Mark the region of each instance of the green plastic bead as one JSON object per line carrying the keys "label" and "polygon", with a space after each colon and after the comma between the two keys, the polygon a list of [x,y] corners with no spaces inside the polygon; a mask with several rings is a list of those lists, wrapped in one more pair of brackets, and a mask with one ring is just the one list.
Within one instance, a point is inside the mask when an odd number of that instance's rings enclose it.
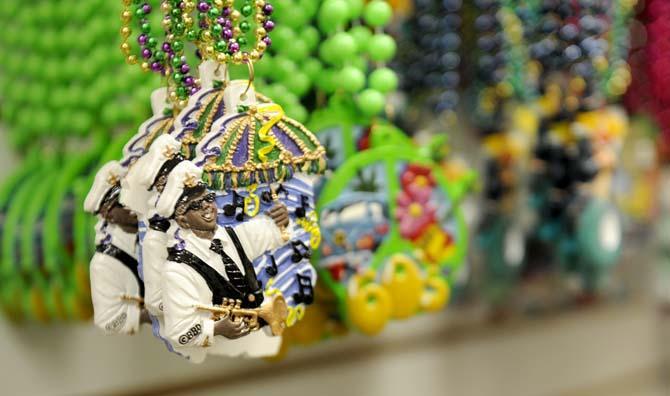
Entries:
{"label": "green plastic bead", "polygon": [[393,38],[386,34],[376,34],[370,38],[368,45],[367,51],[370,57],[373,61],[386,62],[390,60],[394,57],[396,52],[397,46]]}
{"label": "green plastic bead", "polygon": [[283,25],[278,25],[271,34],[272,44],[272,48],[278,53],[282,53],[286,49],[292,44],[296,37],[295,33],[292,29],[287,26]]}
{"label": "green plastic bead", "polygon": [[304,40],[296,39],[291,46],[289,46],[285,52],[287,56],[291,59],[296,62],[300,62],[308,56],[309,50],[307,45]]}
{"label": "green plastic bead", "polygon": [[348,92],[353,93],[357,92],[361,90],[365,87],[365,74],[360,70],[352,66],[346,66],[339,72],[338,76],[338,80],[340,85],[344,90]]}
{"label": "green plastic bead", "polygon": [[291,118],[301,123],[305,123],[308,118],[308,113],[304,106],[297,104],[289,105],[285,110],[287,115]]}
{"label": "green plastic bead", "polygon": [[271,76],[276,80],[283,81],[289,78],[296,72],[297,68],[296,63],[284,56],[277,55],[274,60],[274,74]]}
{"label": "green plastic bead", "polygon": [[248,42],[246,37],[239,37],[237,40],[238,44],[242,47],[244,47],[246,46]]}
{"label": "green plastic bead", "polygon": [[300,97],[304,96],[310,88],[311,84],[310,78],[302,72],[296,72],[286,79],[282,80],[283,83],[289,90],[291,92],[297,96]]}
{"label": "green plastic bead", "polygon": [[318,46],[320,42],[320,34],[317,28],[311,25],[307,25],[300,30],[299,36],[306,44],[309,52],[314,51]]}
{"label": "green plastic bead", "polygon": [[364,0],[347,0],[349,4],[350,18],[353,20],[358,19],[361,17],[364,7]]}
{"label": "green plastic bead", "polygon": [[353,37],[349,34],[345,32],[339,32],[326,41],[330,42],[324,50],[328,52],[326,58],[323,59],[329,63],[335,65],[342,65],[356,54],[357,46]]}
{"label": "green plastic bead", "polygon": [[[251,27],[249,22],[247,21],[242,21],[239,26],[241,31],[246,33],[247,32],[249,31]],[[215,24],[214,27],[219,26],[217,27],[221,28],[221,25],[217,24]],[[220,31],[219,32],[220,34]]]}
{"label": "green plastic bead", "polygon": [[373,116],[378,114],[384,109],[385,105],[385,96],[381,92],[371,89],[366,89],[359,94],[357,98],[357,103],[358,107],[364,115],[369,116]]}
{"label": "green plastic bead", "polygon": [[396,73],[389,68],[384,67],[376,70],[370,74],[369,82],[370,88],[374,89],[385,94],[396,90],[398,86],[398,77]]}
{"label": "green plastic bead", "polygon": [[312,81],[316,81],[319,76],[320,72],[322,71],[323,67],[321,63],[318,59],[314,58],[309,58],[304,61],[301,67],[302,72],[309,77]]}
{"label": "green plastic bead", "polygon": [[[241,9],[241,14],[246,17],[250,16],[253,11],[252,6],[248,4],[245,4]],[[212,9],[214,9],[213,7]]]}
{"label": "green plastic bead", "polygon": [[285,14],[283,19],[279,22],[293,29],[298,29],[307,24],[309,19],[306,14],[302,9],[298,7],[294,7],[291,11]]}
{"label": "green plastic bead", "polygon": [[318,18],[319,25],[325,32],[330,33],[345,25],[348,21],[350,13],[348,1],[346,0],[326,0],[319,9]]}
{"label": "green plastic bead", "polygon": [[274,59],[269,53],[265,53],[262,59],[261,59],[254,64],[255,74],[260,77],[272,77],[272,73],[274,66]]}
{"label": "green plastic bead", "polygon": [[334,92],[337,88],[337,80],[338,74],[337,76],[338,71],[331,69],[323,69],[318,77],[315,82],[316,86],[323,91],[328,94]]}
{"label": "green plastic bead", "polygon": [[369,41],[373,34],[371,30],[367,27],[362,25],[352,27],[349,31],[349,34],[353,37],[356,43],[358,52],[363,52],[367,51],[367,48]]}
{"label": "green plastic bead", "polygon": [[393,15],[393,12],[391,7],[386,1],[382,0],[373,0],[365,6],[364,13],[364,19],[367,24],[374,27],[379,27],[387,25],[390,21]]}
{"label": "green plastic bead", "polygon": [[319,5],[320,3],[319,1],[309,0],[298,0],[299,6],[299,7],[305,14],[306,19],[308,20],[314,17],[319,9]]}

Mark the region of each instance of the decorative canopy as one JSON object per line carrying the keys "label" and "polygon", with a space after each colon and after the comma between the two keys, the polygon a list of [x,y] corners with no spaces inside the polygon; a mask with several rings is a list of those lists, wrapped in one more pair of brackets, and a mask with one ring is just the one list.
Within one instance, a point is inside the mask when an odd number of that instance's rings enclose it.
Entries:
{"label": "decorative canopy", "polygon": [[264,183],[279,182],[291,178],[295,172],[314,174],[322,173],[326,167],[325,150],[313,133],[296,121],[285,116],[281,107],[271,102],[243,109],[244,111],[230,117],[221,123],[217,131],[213,131],[199,147],[196,162],[205,168],[204,180],[214,189],[222,189],[243,187],[256,183]]}

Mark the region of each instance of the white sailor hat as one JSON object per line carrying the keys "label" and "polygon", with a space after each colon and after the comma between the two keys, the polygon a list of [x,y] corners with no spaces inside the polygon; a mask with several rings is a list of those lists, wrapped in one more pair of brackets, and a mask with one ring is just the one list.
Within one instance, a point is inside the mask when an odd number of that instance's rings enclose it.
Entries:
{"label": "white sailor hat", "polygon": [[100,168],[100,169],[96,175],[92,186],[84,202],[84,210],[91,213],[98,213],[103,202],[107,197],[109,193],[120,186],[120,181],[125,175],[127,170],[117,161],[110,161]]}
{"label": "white sailor hat", "polygon": [[146,214],[149,208],[148,203],[151,193],[141,186],[139,179],[142,179],[142,174],[145,168],[144,164],[147,156],[142,156],[131,165],[126,175],[121,181],[120,203],[131,210],[139,214]]}
{"label": "white sailor hat", "polygon": [[169,218],[174,214],[176,207],[180,201],[186,200],[192,194],[204,190],[206,187],[201,179],[203,170],[190,161],[182,161],[174,168],[170,174],[166,185],[156,205],[157,214],[162,217]]}
{"label": "white sailor hat", "polygon": [[159,175],[168,173],[180,162],[184,159],[180,152],[181,146],[180,142],[170,135],[165,134],[158,137],[152,144],[144,158],[141,171],[138,180],[141,186],[147,190],[151,189]]}

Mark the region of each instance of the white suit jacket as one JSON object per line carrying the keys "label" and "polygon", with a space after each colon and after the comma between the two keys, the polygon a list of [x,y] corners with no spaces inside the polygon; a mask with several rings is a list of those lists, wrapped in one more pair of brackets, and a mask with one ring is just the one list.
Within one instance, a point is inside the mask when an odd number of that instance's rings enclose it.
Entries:
{"label": "white suit jacket", "polygon": [[[275,356],[281,344],[281,337],[272,336],[267,326],[242,338],[231,340],[221,336],[214,336],[214,323],[210,313],[196,309],[197,305],[212,306],[212,293],[204,279],[193,269],[185,264],[168,261],[163,276],[163,302],[164,306],[165,334],[180,353],[190,356],[192,362],[202,362],[208,353],[219,355],[256,357]],[[279,229],[269,217],[262,215],[234,228],[250,261],[270,250],[276,249],[284,243]],[[198,257],[227,279],[225,269],[220,256],[210,249],[211,240],[199,238],[191,230],[179,229],[177,240],[183,241],[184,248]],[[244,268],[231,239],[223,228],[219,227],[214,237],[221,240],[225,251],[237,265],[244,275]]]}
{"label": "white suit jacket", "polygon": [[[132,334],[138,331],[140,323],[140,315],[141,309],[138,302],[122,299],[124,295],[141,298],[138,281],[133,272],[120,261],[104,253],[96,252],[92,259],[90,267],[91,292],[94,311],[94,323],[108,334]],[[105,230],[109,236],[102,242],[109,242],[137,260],[137,233],[125,233],[121,228],[113,224],[108,224]]]}

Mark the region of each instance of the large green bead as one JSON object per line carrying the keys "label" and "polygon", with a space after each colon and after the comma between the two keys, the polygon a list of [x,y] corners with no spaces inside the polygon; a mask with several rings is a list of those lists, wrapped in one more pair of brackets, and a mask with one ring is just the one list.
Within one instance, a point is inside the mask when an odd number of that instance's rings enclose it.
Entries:
{"label": "large green bead", "polygon": [[294,94],[299,97],[305,96],[311,85],[311,81],[309,77],[305,74],[301,72],[297,72],[292,74],[289,78],[283,80],[284,85]]}
{"label": "large green bead", "polygon": [[398,77],[396,73],[389,68],[384,67],[376,70],[370,74],[369,82],[370,88],[377,90],[385,94],[396,90],[398,86]]}
{"label": "large green bead", "polygon": [[257,76],[262,77],[272,77],[272,71],[274,67],[274,59],[270,54],[266,52],[263,57],[263,58],[256,62],[254,65],[255,72]]}
{"label": "large green bead", "polygon": [[356,54],[357,47],[354,38],[349,34],[345,32],[338,32],[328,40],[329,43],[326,49],[328,52],[327,57],[323,59],[333,65],[340,66]]}
{"label": "large green bead", "polygon": [[349,34],[353,37],[356,43],[358,52],[363,52],[367,51],[367,48],[369,41],[373,34],[371,30],[367,27],[362,25],[352,27],[349,31]]}
{"label": "large green bead", "polygon": [[350,12],[347,0],[325,0],[320,9],[319,10],[318,17],[319,27],[328,33],[331,33],[343,26],[348,22]]}
{"label": "large green bead", "polygon": [[274,60],[274,72],[271,77],[278,81],[283,81],[289,78],[296,72],[297,68],[296,64],[292,60],[285,56],[277,55]]}
{"label": "large green bead", "polygon": [[322,64],[318,59],[314,58],[309,58],[304,61],[301,67],[302,72],[309,77],[313,81],[315,82],[323,68]]}
{"label": "large green bead", "polygon": [[362,90],[365,86],[365,75],[362,71],[355,67],[351,66],[346,66],[338,73],[338,77],[339,85],[346,91],[350,93],[354,93]]}
{"label": "large green bead", "polygon": [[373,116],[378,114],[384,109],[385,103],[385,96],[381,92],[371,89],[366,89],[358,95],[357,99],[357,103],[358,107],[364,115],[369,116]]}
{"label": "large green bead", "polygon": [[386,1],[382,0],[373,0],[366,5],[364,11],[364,19],[367,24],[374,27],[379,27],[387,25],[390,21],[392,17],[393,12],[391,7]]}
{"label": "large green bead", "polygon": [[358,19],[360,18],[364,8],[364,0],[347,0],[349,4],[350,18],[353,20]]}
{"label": "large green bead", "polygon": [[376,34],[369,39],[367,51],[371,59],[378,62],[387,62],[395,56],[397,46],[393,38],[386,34]]}
{"label": "large green bead", "polygon": [[272,48],[278,53],[282,53],[291,45],[296,38],[295,32],[287,26],[283,25],[278,25],[271,34],[272,44]]}
{"label": "large green bead", "polygon": [[307,25],[300,30],[299,37],[306,43],[307,47],[310,52],[315,50],[318,46],[320,41],[320,34],[317,28],[311,25]]}
{"label": "large green bead", "polygon": [[323,69],[317,78],[315,84],[323,91],[328,94],[334,92],[338,87],[337,83],[338,71],[331,69]]}
{"label": "large green bead", "polygon": [[297,38],[293,41],[292,45],[287,48],[285,52],[288,57],[292,60],[296,62],[300,62],[308,56],[309,50],[307,45],[304,40],[298,39]]}

